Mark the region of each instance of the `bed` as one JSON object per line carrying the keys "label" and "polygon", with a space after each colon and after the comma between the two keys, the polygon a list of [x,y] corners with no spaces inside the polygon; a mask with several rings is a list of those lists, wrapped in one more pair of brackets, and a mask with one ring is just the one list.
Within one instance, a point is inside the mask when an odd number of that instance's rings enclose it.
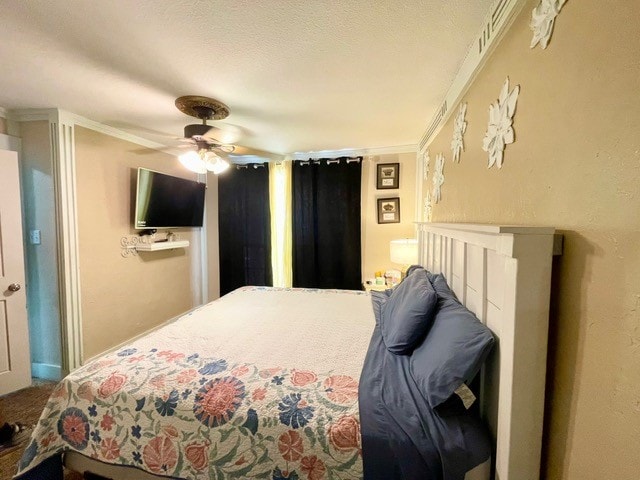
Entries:
{"label": "bed", "polygon": [[[361,422],[358,398],[360,377],[376,324],[371,296],[366,292],[246,287],[191,312],[148,336],[79,368],[57,385],[21,461],[18,478],[53,478],[62,463],[78,471],[92,471],[108,478],[260,478],[279,479],[363,478]],[[464,480],[486,478],[493,474],[502,480],[537,479],[539,469],[553,229],[445,224],[419,224],[420,262],[432,274],[442,273],[460,301],[494,332],[498,345],[479,376],[479,412],[490,430],[493,461],[480,462],[466,473]]]}

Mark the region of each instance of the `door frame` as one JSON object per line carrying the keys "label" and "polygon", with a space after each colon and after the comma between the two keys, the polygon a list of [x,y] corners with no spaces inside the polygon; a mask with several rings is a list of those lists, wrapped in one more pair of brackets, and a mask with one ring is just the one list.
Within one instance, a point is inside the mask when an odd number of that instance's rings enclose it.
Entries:
{"label": "door frame", "polygon": [[80,366],[82,361],[82,330],[80,306],[80,295],[77,229],[77,207],[75,197],[75,172],[74,125],[66,115],[57,109],[29,110],[8,111],[8,125],[10,134],[20,137],[19,122],[38,121],[48,121],[50,146],[49,151],[53,174],[56,224],[58,280],[59,290],[59,303],[61,323],[61,344],[62,370],[64,375]]}

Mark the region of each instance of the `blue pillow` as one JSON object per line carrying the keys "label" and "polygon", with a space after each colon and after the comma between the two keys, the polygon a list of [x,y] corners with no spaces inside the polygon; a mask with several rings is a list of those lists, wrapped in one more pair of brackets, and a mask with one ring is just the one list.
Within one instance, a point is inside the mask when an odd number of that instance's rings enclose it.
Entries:
{"label": "blue pillow", "polygon": [[432,277],[439,300],[439,308],[427,337],[413,352],[410,361],[411,374],[418,387],[433,409],[446,402],[462,383],[470,384],[478,372],[493,346],[495,340],[492,331],[479,321],[475,315],[458,302],[441,275]]}
{"label": "blue pillow", "polygon": [[386,302],[381,307],[381,320],[380,324],[382,337],[385,345],[389,351],[395,354],[409,354],[424,337],[431,326],[437,307],[437,295],[428,279],[426,271],[424,269],[415,271],[397,286],[393,290]]}
{"label": "blue pillow", "polygon": [[[412,265],[408,267],[406,271],[405,276],[406,277],[410,276],[414,271],[421,270],[425,270],[424,267],[423,267],[419,265]],[[430,274],[427,271],[428,275]]]}
{"label": "blue pillow", "polygon": [[381,326],[382,320],[382,308],[388,299],[390,295],[392,290],[388,289],[383,291],[379,291],[373,290],[370,292],[371,296],[375,319],[377,324]]}
{"label": "blue pillow", "polygon": [[427,271],[427,276],[431,283],[438,296],[439,300],[441,304],[448,300],[452,299],[459,303],[459,302],[455,294],[450,288],[446,281],[445,277],[441,274],[434,274]]}

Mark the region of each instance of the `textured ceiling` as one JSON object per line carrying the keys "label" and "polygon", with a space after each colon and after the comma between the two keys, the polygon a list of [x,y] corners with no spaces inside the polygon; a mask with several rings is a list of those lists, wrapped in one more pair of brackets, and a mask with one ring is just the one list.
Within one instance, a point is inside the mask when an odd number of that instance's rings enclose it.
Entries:
{"label": "textured ceiling", "polygon": [[232,114],[224,121],[241,128],[241,144],[278,153],[351,148],[367,148],[415,144],[436,111],[489,9],[491,0],[264,0],[206,0],[118,0],[100,1],[0,0],[0,106],[10,109],[56,107],[157,140],[151,130],[177,136],[191,119],[174,108],[174,98],[188,94],[211,96],[229,105]]}

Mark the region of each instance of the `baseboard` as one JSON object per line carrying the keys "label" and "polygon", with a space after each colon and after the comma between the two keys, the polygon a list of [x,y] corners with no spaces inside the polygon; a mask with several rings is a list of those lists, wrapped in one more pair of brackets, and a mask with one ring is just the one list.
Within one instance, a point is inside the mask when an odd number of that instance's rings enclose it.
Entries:
{"label": "baseboard", "polygon": [[57,381],[61,380],[63,376],[61,366],[34,362],[31,366],[32,368],[32,377],[42,379]]}

